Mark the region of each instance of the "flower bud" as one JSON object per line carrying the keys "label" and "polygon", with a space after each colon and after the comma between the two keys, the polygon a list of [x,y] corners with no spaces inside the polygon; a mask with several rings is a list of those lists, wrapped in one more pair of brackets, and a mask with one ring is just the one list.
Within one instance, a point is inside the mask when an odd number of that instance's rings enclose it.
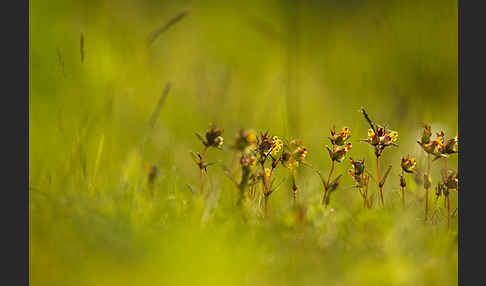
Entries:
{"label": "flower bud", "polygon": [[416,159],[414,158],[409,159],[409,155],[405,156],[407,157],[402,157],[401,164],[402,170],[408,173],[412,173],[416,165]]}
{"label": "flower bud", "polygon": [[223,129],[219,128],[218,129],[215,125],[211,125],[209,129],[207,130],[205,135],[206,139],[206,145],[209,146],[216,147],[220,147],[223,143],[223,137],[221,136],[223,132]]}

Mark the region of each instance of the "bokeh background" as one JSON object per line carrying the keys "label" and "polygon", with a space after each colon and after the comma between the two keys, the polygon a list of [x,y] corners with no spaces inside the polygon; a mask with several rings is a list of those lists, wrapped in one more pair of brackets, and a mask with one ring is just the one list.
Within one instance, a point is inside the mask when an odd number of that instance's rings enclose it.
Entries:
{"label": "bokeh background", "polygon": [[[416,143],[423,122],[431,123],[433,131],[444,130],[447,138],[454,137],[458,128],[457,1],[149,1],[29,1],[29,274],[32,285],[225,285],[455,285],[457,281],[457,220],[448,231],[443,223],[423,226],[423,189],[409,176],[409,209],[401,210],[398,181],[400,156],[407,154],[417,157],[419,169],[426,166],[426,155]],[[308,162],[327,174],[330,164],[325,146],[330,127],[351,127],[352,157],[366,159],[374,173],[372,148],[358,140],[366,137],[367,125],[358,109],[363,105],[374,120],[399,132],[399,148],[386,150],[382,163],[394,165],[385,190],[386,210],[364,211],[357,190],[345,188],[353,183],[347,172],[349,161],[338,164],[337,171],[345,177],[328,210],[318,205],[322,187],[317,176],[307,169],[299,170],[299,204],[305,208],[305,225],[298,229],[287,182],[270,199],[271,220],[265,223],[257,212],[245,221],[235,207],[237,192],[218,166],[211,167],[206,185],[210,193],[205,201],[188,189],[197,190],[199,173],[188,152],[202,150],[193,132],[204,132],[210,122],[222,127],[227,148],[240,127],[269,131],[284,138],[301,138],[309,149]],[[168,81],[172,87],[141,154],[136,150],[147,132],[148,122]],[[146,178],[149,164],[156,164],[161,171],[155,182],[156,197],[147,196]],[[209,159],[232,167],[233,153],[229,149],[209,152]],[[189,13],[148,45],[150,35],[184,10]],[[439,176],[439,163],[432,163],[434,184]],[[449,167],[457,168],[457,155],[449,158]],[[285,169],[277,174],[286,179]],[[452,205],[457,205],[456,193]]]}

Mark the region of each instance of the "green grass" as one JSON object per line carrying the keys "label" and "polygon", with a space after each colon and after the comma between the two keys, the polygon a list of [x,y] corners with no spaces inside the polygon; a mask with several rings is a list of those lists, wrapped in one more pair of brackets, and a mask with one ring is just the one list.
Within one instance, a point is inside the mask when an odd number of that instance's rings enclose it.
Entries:
{"label": "green grass", "polygon": [[[422,121],[431,123],[433,131],[444,130],[448,139],[457,133],[457,1],[356,2],[348,7],[338,1],[309,1],[296,7],[288,1],[226,1],[165,3],[157,1],[93,1],[75,2],[30,0],[29,4],[29,277],[32,285],[323,285],[456,285],[458,273],[457,218],[453,218],[448,231],[446,221],[424,225],[424,190],[407,175],[407,210],[402,209],[399,182],[401,156],[409,153],[417,159],[417,168],[426,168],[426,155],[417,144]],[[327,175],[331,166],[325,146],[330,127],[351,127],[353,148],[348,157],[365,158],[368,170],[376,176],[373,152],[369,145],[358,141],[367,135],[367,125],[358,108],[365,106],[372,119],[399,132],[399,147],[385,150],[381,166],[394,165],[384,188],[385,208],[365,209],[348,173],[349,160],[336,164],[335,174],[343,174],[343,181],[326,209],[319,204],[323,189],[318,176],[305,167],[298,170],[298,203],[306,215],[300,224],[293,204],[288,171],[279,167],[276,177],[288,179],[269,199],[269,220],[262,219],[260,208],[254,205],[236,206],[238,192],[219,166],[209,167],[205,199],[198,195],[199,172],[188,152],[203,149],[193,132],[203,132],[211,121],[224,129],[225,151],[209,150],[208,160],[230,165],[235,155],[228,149],[240,127],[270,132],[284,138],[302,138],[309,151],[307,161]],[[173,85],[141,154],[137,151],[147,130],[150,118],[168,81]],[[185,8],[190,10],[189,15],[164,33],[147,49],[147,36]],[[156,164],[161,171],[155,181],[153,198],[146,183],[150,164]],[[432,171],[433,187],[438,181],[441,162],[433,162]],[[85,36],[85,60],[81,64],[79,41],[81,31]],[[449,167],[457,169],[457,154],[448,160]],[[452,210],[457,206],[457,193],[451,195]],[[371,184],[371,194],[379,189]],[[60,67],[58,49],[64,64]]]}

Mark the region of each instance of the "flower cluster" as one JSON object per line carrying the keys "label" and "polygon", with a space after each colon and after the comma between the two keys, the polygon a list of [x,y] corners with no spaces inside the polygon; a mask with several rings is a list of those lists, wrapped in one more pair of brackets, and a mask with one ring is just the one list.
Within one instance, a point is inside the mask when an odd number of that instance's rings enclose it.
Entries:
{"label": "flower cluster", "polygon": [[370,176],[365,172],[365,168],[364,159],[360,160],[354,160],[350,156],[350,161],[353,168],[348,170],[349,176],[350,174],[356,184],[355,186],[359,191],[363,199],[365,207],[371,207],[371,201],[368,197],[368,188],[369,180]]}
{"label": "flower cluster", "polygon": [[223,129],[219,128],[218,128],[213,124],[211,124],[209,128],[206,132],[205,134],[205,138],[203,138],[200,134],[196,133],[196,135],[201,141],[205,147],[212,147],[219,148],[223,145],[224,141],[223,137],[221,136],[223,132]]}
{"label": "flower cluster", "polygon": [[256,166],[257,160],[254,154],[250,153],[243,153],[240,158],[240,165],[242,169],[249,169]]}
{"label": "flower cluster", "polygon": [[196,152],[198,153],[190,152],[192,158],[200,170],[200,192],[202,195],[204,190],[203,187],[203,176],[204,172],[207,172],[207,167],[215,163],[206,163],[206,157],[207,153],[210,147],[214,147],[215,148],[220,149],[223,144],[224,140],[222,136],[223,130],[224,129],[218,128],[214,124],[210,124],[210,126],[207,130],[204,138],[198,133],[194,133],[203,144],[204,146],[202,153]]}
{"label": "flower cluster", "polygon": [[278,153],[282,150],[283,145],[283,141],[276,136],[273,136],[272,139],[272,147],[270,153],[273,156],[271,157],[276,157]]}
{"label": "flower cluster", "polygon": [[345,146],[339,146],[333,145],[333,146],[332,150],[329,146],[326,145],[326,149],[328,150],[330,157],[332,161],[342,162],[344,159],[348,151],[352,149],[352,144],[347,142]]}
{"label": "flower cluster", "polygon": [[400,176],[400,184],[402,195],[402,202],[404,208],[405,206],[405,188],[406,186],[405,173],[414,173],[416,165],[416,159],[414,158],[410,158],[409,154],[408,156],[402,156],[400,165],[402,169],[402,172]]}
{"label": "flower cluster", "polygon": [[252,130],[248,130],[241,128],[243,129],[240,129],[236,137],[235,142],[232,146],[233,149],[237,150],[242,152],[254,147],[257,145],[257,138],[256,133]]}
{"label": "flower cluster", "polygon": [[291,170],[298,168],[300,164],[304,163],[308,152],[308,149],[304,146],[302,146],[302,140],[292,140],[285,150],[281,153],[280,160],[283,166]]}
{"label": "flower cluster", "polygon": [[352,144],[346,141],[350,138],[351,134],[349,127],[343,127],[341,132],[337,133],[334,127],[330,130],[331,136],[332,137],[328,137],[333,147],[325,146],[329,154],[331,161],[331,169],[328,176],[327,180],[323,178],[321,173],[318,170],[317,172],[321,178],[322,183],[324,188],[321,204],[328,205],[330,198],[330,194],[337,189],[342,175],[338,175],[332,182],[331,180],[332,174],[333,176],[335,162],[339,163],[343,161],[346,155],[352,148]]}
{"label": "flower cluster", "polygon": [[364,172],[365,168],[364,159],[360,160],[354,160],[350,156],[350,161],[353,169],[349,169],[348,172],[352,177],[356,184],[356,187],[361,188],[362,188],[366,185],[369,178],[367,174]]}
{"label": "flower cluster", "polygon": [[267,157],[275,146],[274,143],[273,139],[268,135],[268,131],[264,133],[261,133],[259,138],[257,138],[257,150],[260,156],[260,160],[266,160]]}
{"label": "flower cluster", "polygon": [[345,126],[346,127],[343,127],[341,132],[338,133],[336,132],[334,126],[331,130],[331,137],[329,137],[330,141],[331,141],[332,145],[336,145],[341,146],[345,145],[345,142],[350,138],[351,134],[349,127]]}
{"label": "flower cluster", "polygon": [[449,194],[449,190],[457,190],[458,186],[458,184],[457,171],[449,170],[447,174],[447,176],[443,181],[443,182],[438,183],[437,187],[436,188],[436,196],[437,198],[441,196],[442,194],[447,197]]}
{"label": "flower cluster", "polygon": [[369,116],[363,108],[360,109],[371,128],[368,131],[368,135],[366,139],[362,139],[361,141],[366,142],[373,146],[375,150],[375,155],[377,158],[380,157],[384,149],[389,146],[398,146],[396,143],[398,139],[398,132],[390,130],[386,127],[379,126],[378,124],[374,124],[371,120]]}
{"label": "flower cluster", "polygon": [[423,148],[423,150],[427,153],[432,155],[436,157],[436,159],[441,158],[446,158],[452,154],[457,153],[458,141],[458,135],[452,138],[445,141],[444,140],[445,135],[443,131],[436,133],[436,139],[431,141],[431,134],[432,134],[430,125],[424,124],[422,131],[422,135],[421,140],[416,142]]}
{"label": "flower cluster", "polygon": [[328,151],[332,161],[342,162],[344,159],[347,153],[352,147],[352,143],[345,143],[351,137],[351,132],[347,126],[343,127],[341,132],[337,133],[334,127],[330,130],[331,136],[329,139],[332,145],[332,148],[326,145],[326,148]]}
{"label": "flower cluster", "polygon": [[401,167],[404,172],[409,173],[413,173],[416,165],[416,159],[414,158],[410,158],[408,154],[407,156],[402,157],[401,162]]}
{"label": "flower cluster", "polygon": [[386,129],[386,127],[377,126],[373,129],[368,129],[368,135],[366,139],[362,139],[361,141],[366,142],[373,146],[375,149],[375,156],[380,157],[384,149],[389,146],[398,146],[396,143],[398,139],[398,132]]}
{"label": "flower cluster", "polygon": [[458,188],[458,184],[457,171],[451,170],[450,169],[447,173],[447,176],[444,183],[447,189],[456,189]]}
{"label": "flower cluster", "polygon": [[[230,148],[236,153],[230,169],[222,164],[224,171],[239,190],[238,205],[246,198],[248,203],[259,203],[263,198],[263,216],[267,218],[267,206],[270,195],[286,180],[279,177],[277,167],[281,165],[288,170],[292,180],[291,188],[295,204],[298,189],[297,180],[297,173],[299,167],[304,166],[311,168],[319,175],[324,189],[322,195],[321,204],[325,206],[329,204],[331,196],[337,189],[344,174],[335,174],[337,163],[343,162],[353,146],[349,141],[351,134],[350,128],[345,126],[341,129],[331,128],[329,139],[331,144],[326,146],[331,161],[329,173],[324,176],[319,169],[314,167],[307,162],[308,148],[303,145],[301,139],[290,140],[272,135],[268,131],[257,134],[252,129],[240,129],[236,135],[235,140]],[[384,208],[384,201],[383,188],[393,166],[387,166],[384,173],[380,161],[383,151],[390,146],[397,146],[398,132],[374,123],[362,107],[361,111],[370,127],[366,139],[359,140],[369,144],[373,147],[376,158],[376,177],[365,169],[365,159],[355,160],[349,156],[351,167],[348,171],[354,182],[352,188],[357,188],[363,199],[365,208],[373,208],[374,194],[368,195],[368,189],[370,178],[377,184],[379,190],[376,201],[380,200]],[[431,157],[446,158],[451,154],[457,153],[458,136],[445,140],[443,131],[436,133],[436,138],[432,139],[433,134],[430,125],[424,124],[421,137],[418,143],[429,155],[427,173],[417,168],[417,160],[408,154],[402,157],[400,164],[401,170],[400,183],[403,206],[405,207],[406,174],[413,174],[417,177],[424,177],[423,181],[426,192],[426,209],[425,215],[427,219],[427,204],[428,190],[432,183],[430,176],[430,167]],[[216,163],[206,163],[207,152],[212,148],[221,149],[224,142],[222,135],[223,129],[210,125],[203,136],[196,134],[205,147],[202,152],[190,152],[200,171],[200,192],[203,193],[204,177],[207,173],[206,167]],[[442,179],[436,188],[436,196],[446,196],[446,203],[449,217],[449,191],[458,188],[457,171],[447,170],[447,160],[444,159],[444,171],[442,175]],[[149,181],[153,182],[157,168],[153,167],[149,175]]]}

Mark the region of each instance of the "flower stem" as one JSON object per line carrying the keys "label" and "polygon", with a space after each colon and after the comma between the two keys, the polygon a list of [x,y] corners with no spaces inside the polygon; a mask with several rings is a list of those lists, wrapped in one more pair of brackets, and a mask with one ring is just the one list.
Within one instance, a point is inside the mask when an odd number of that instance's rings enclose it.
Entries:
{"label": "flower stem", "polygon": [[379,157],[377,157],[376,162],[377,168],[377,172],[379,183],[380,195],[382,206],[383,208],[384,206],[383,191],[383,187],[381,179],[380,168],[379,161]]}
{"label": "flower stem", "polygon": [[447,167],[447,158],[443,158],[444,164],[444,172],[443,177],[444,175],[444,181],[448,180],[447,179],[447,170],[448,172]]}
{"label": "flower stem", "polygon": [[202,195],[204,192],[204,188],[203,171],[203,167],[202,167],[205,162],[205,158],[208,150],[208,148],[206,145],[202,153],[201,157],[200,174],[200,194]]}
{"label": "flower stem", "polygon": [[268,206],[268,196],[266,195],[264,195],[264,219],[266,219],[268,215],[268,211],[267,208],[268,210],[267,204]]}
{"label": "flower stem", "polygon": [[447,208],[447,226],[449,230],[450,220],[450,204],[449,195],[446,196]]}
{"label": "flower stem", "polygon": [[[403,207],[405,210],[406,205],[405,207],[405,187],[403,187],[401,188],[402,196],[402,201]],[[404,179],[404,172],[402,168],[402,176]]]}
{"label": "flower stem", "polygon": [[324,187],[325,189],[322,197],[321,204],[323,205],[325,204],[325,200],[328,192],[330,181],[331,178],[334,171],[335,163],[333,159],[332,162],[331,168],[326,185]]}
{"label": "flower stem", "polygon": [[330,180],[334,170],[334,160],[332,160],[332,163],[331,170],[328,177],[327,184],[327,188],[329,188],[329,186]]}
{"label": "flower stem", "polygon": [[295,205],[296,203],[296,194],[297,190],[296,183],[296,175],[295,170],[292,170],[292,185],[293,201]]}
{"label": "flower stem", "polygon": [[[425,222],[427,221],[428,215],[428,188],[425,188]],[[428,153],[428,157],[427,174],[427,180],[429,179],[430,173],[430,164],[431,162],[430,157],[430,153]],[[424,183],[425,185],[425,182]]]}

